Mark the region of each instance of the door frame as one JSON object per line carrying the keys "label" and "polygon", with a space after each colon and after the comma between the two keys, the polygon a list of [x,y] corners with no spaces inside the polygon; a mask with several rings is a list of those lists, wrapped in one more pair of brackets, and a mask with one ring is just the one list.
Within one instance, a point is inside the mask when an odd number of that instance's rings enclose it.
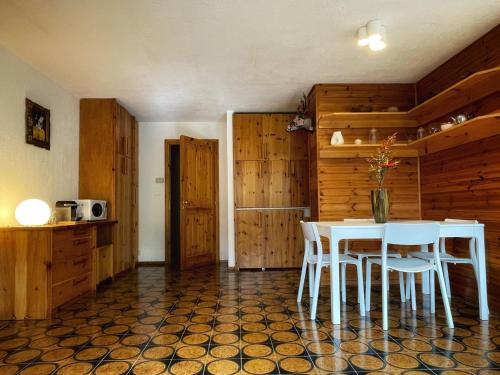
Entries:
{"label": "door frame", "polygon": [[165,224],[164,228],[165,236],[165,265],[171,265],[171,247],[170,224],[170,210],[171,206],[170,197],[171,188],[170,183],[170,174],[171,176],[170,167],[170,149],[172,145],[180,145],[180,139],[164,139],[164,164],[165,172],[164,170],[165,200]]}
{"label": "door frame", "polygon": [[[170,182],[170,147],[173,145],[180,145],[180,139],[164,139],[164,164],[165,206],[165,224],[164,228],[165,238],[165,265],[171,265],[171,249],[170,226],[170,189],[171,191]],[[216,253],[216,264],[220,263],[220,240],[219,225],[220,217],[219,209],[220,211],[219,200],[219,139],[203,139],[209,141],[214,141],[216,144],[216,165],[215,192],[216,200],[215,198],[216,209],[215,238],[216,245],[215,249]]]}

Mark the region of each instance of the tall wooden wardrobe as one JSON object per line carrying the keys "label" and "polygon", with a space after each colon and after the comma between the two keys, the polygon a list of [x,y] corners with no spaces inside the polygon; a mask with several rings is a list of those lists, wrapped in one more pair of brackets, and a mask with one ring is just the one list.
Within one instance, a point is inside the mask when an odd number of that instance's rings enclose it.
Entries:
{"label": "tall wooden wardrobe", "polygon": [[80,104],[80,153],[79,176],[79,198],[84,199],[102,199],[108,201],[108,218],[119,221],[114,228],[113,269],[116,274],[136,266],[138,254],[138,185],[137,181],[138,173],[138,126],[134,117],[114,99],[81,99]]}
{"label": "tall wooden wardrobe", "polygon": [[290,133],[286,131],[287,124],[293,116],[289,114],[258,114],[241,113],[233,116],[235,216],[236,246],[237,268],[273,268],[300,267],[303,256],[303,238],[299,223],[303,218],[309,204],[307,132],[299,131]]}

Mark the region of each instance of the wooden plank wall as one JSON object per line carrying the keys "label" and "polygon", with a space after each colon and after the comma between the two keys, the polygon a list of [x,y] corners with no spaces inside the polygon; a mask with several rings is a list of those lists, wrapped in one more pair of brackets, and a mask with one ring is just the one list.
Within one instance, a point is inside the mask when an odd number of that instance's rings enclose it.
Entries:
{"label": "wooden plank wall", "polygon": [[475,72],[495,67],[500,65],[500,24],[483,36],[421,79],[416,84],[416,88],[418,103],[421,103]]}
{"label": "wooden plank wall", "polygon": [[[485,224],[486,236],[488,287],[490,307],[493,311],[500,311],[500,296],[497,292],[500,282],[500,260],[498,256],[500,250],[500,136],[494,136],[481,141],[470,143],[421,158],[421,183],[422,215],[424,219],[441,220],[447,218],[476,219]],[[477,301],[477,288],[471,266],[465,265],[450,266],[450,277],[452,281],[452,295],[459,295],[472,302]],[[468,244],[463,241],[454,240],[454,246],[447,251],[458,256],[468,257]]]}
{"label": "wooden plank wall", "polygon": [[[310,187],[313,218],[324,221],[329,220],[341,220],[345,218],[366,218],[371,216],[370,191],[377,185],[370,178],[366,158],[341,158],[335,159],[319,158],[318,151],[330,147],[330,137],[335,130],[329,122],[329,128],[321,128],[318,123],[321,116],[334,112],[352,112],[353,107],[363,104],[372,106],[373,111],[382,111],[391,106],[397,106],[400,111],[406,111],[415,105],[414,84],[321,84],[314,86],[308,98],[316,103],[310,107],[315,110],[317,128],[309,140],[310,149]],[[414,157],[401,159],[401,167],[389,174],[386,185],[392,192],[392,205],[391,214],[393,219],[419,219],[418,159]],[[366,121],[364,129],[346,127],[341,129],[346,143],[352,144],[355,138],[360,137],[367,144],[369,128],[380,125]],[[379,140],[397,131],[399,142],[407,142],[408,137],[415,129],[399,127],[395,124],[393,128],[378,128]],[[351,241],[350,248],[354,250],[373,250],[380,249],[380,243],[376,241]],[[357,283],[354,267],[348,267],[347,276],[349,284]],[[379,282],[379,273],[374,269],[373,282]],[[356,118],[358,125],[364,121]],[[314,209],[317,204],[317,217]],[[327,275],[324,280],[328,280]]]}

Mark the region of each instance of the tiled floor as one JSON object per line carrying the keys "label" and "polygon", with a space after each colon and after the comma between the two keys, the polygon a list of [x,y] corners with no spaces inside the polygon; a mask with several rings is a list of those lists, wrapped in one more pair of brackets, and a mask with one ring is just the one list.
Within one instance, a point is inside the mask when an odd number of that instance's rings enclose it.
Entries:
{"label": "tiled floor", "polygon": [[374,293],[372,301],[376,303],[368,317],[360,320],[355,303],[356,294],[352,289],[343,311],[343,324],[335,328],[329,323],[329,301],[321,300],[317,322],[309,322],[307,305],[298,306],[296,302],[297,271],[229,272],[224,268],[205,269],[194,272],[172,273],[161,268],[139,268],[99,291],[96,297],[85,297],[62,310],[50,321],[0,323],[0,374],[125,374],[275,374],[301,373],[308,374],[340,372],[349,373],[433,373],[437,374],[500,373],[500,320],[494,318],[484,324],[477,321],[477,309],[471,309],[456,298],[452,302],[456,327],[451,333],[448,329],[441,308],[436,317],[428,316],[420,303],[417,314],[413,315],[408,307],[399,303],[399,287],[392,288],[390,329],[386,334],[381,329],[379,296]]}

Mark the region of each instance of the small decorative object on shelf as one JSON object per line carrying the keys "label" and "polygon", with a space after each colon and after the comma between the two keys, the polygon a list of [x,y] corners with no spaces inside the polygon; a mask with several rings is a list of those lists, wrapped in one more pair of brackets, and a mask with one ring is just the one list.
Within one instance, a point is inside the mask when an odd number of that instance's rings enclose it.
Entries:
{"label": "small decorative object on shelf", "polygon": [[355,138],[354,144],[357,145],[361,145],[363,143],[361,139],[357,138],[356,140]]}
{"label": "small decorative object on shelf", "polygon": [[425,137],[425,131],[424,127],[420,126],[417,131],[417,139],[421,139]]}
{"label": "small decorative object on shelf", "polygon": [[452,123],[456,125],[460,124],[472,118],[473,116],[469,114],[459,114],[454,117],[451,117]]}
{"label": "small decorative object on shelf", "polygon": [[385,110],[388,112],[398,112],[399,110],[400,109],[396,106],[390,106]]}
{"label": "small decorative object on shelf", "polygon": [[341,131],[334,131],[334,133],[332,135],[330,143],[332,145],[337,145],[344,144],[344,139]]}
{"label": "small decorative object on shelf", "polygon": [[439,132],[440,131],[440,127],[439,126],[434,124],[429,127],[429,134],[431,135]]}
{"label": "small decorative object on shelf", "polygon": [[377,144],[378,139],[377,134],[377,129],[373,128],[369,131],[369,143],[372,144]]}
{"label": "small decorative object on shelf", "polygon": [[388,221],[390,209],[390,195],[389,190],[383,187],[386,174],[389,170],[394,169],[398,166],[400,160],[395,160],[392,155],[391,147],[396,143],[396,132],[383,141],[376,154],[367,159],[370,172],[377,182],[377,189],[371,191],[371,202],[373,215],[376,223],[384,223]]}
{"label": "small decorative object on shelf", "polygon": [[309,131],[314,131],[314,128],[312,124],[312,119],[307,116],[308,112],[308,100],[304,92],[302,97],[297,108],[298,114],[290,122],[287,127],[287,131],[291,132],[294,131],[303,129]]}
{"label": "small decorative object on shelf", "polygon": [[453,127],[454,125],[453,123],[449,122],[445,123],[443,123],[440,125],[441,131],[447,130]]}

